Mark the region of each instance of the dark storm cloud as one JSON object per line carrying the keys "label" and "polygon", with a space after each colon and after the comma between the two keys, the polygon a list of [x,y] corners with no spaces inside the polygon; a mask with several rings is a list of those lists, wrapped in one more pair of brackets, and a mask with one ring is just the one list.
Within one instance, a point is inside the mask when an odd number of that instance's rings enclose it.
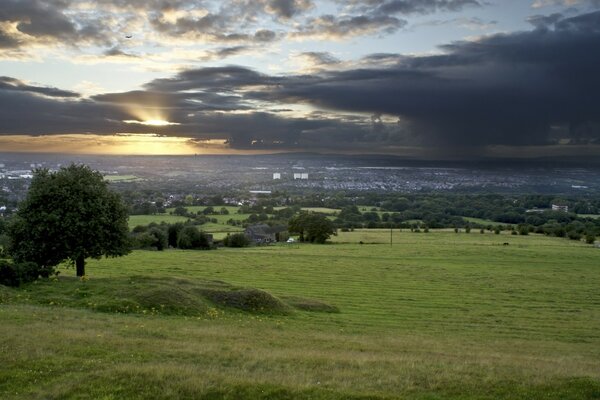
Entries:
{"label": "dark storm cloud", "polygon": [[[235,147],[284,145],[304,149],[325,147],[415,144],[446,146],[523,145],[552,143],[557,133],[578,143],[600,142],[600,76],[597,69],[600,64],[600,11],[567,18],[558,18],[530,31],[488,36],[476,41],[462,41],[443,46],[444,54],[425,56],[405,56],[394,54],[374,54],[358,61],[357,67],[298,76],[272,76],[239,66],[230,66],[187,70],[167,79],[158,79],[145,84],[144,90],[98,95],[86,100],[57,89],[32,87],[10,78],[0,79],[0,129],[1,133],[116,132],[144,131],[149,128],[126,125],[123,120],[138,119],[130,110],[143,109],[158,110],[170,121],[181,125],[152,129],[160,133],[228,138]],[[276,110],[308,103],[320,111],[302,116]],[[313,52],[308,54],[320,62],[336,62],[329,54]]]}
{"label": "dark storm cloud", "polygon": [[306,101],[318,107],[393,115],[400,117],[405,126],[416,132],[426,141],[435,143],[476,144],[526,144],[547,143],[551,125],[567,125],[575,137],[581,132],[589,137],[577,139],[600,140],[598,105],[600,101],[600,76],[597,71],[600,60],[600,11],[556,21],[552,29],[537,29],[533,31],[492,36],[473,42],[459,42],[444,46],[447,54],[427,57],[406,57],[393,68],[352,70],[326,74],[311,82],[289,80],[273,92],[255,94],[283,101]]}
{"label": "dark storm cloud", "polygon": [[236,66],[228,66],[224,67],[216,67],[197,69],[184,71],[180,73],[173,78],[161,79],[157,79],[145,85],[148,90],[153,90],[169,92],[191,90],[233,90],[254,85],[267,85],[276,84],[282,80],[282,78],[268,76],[247,68]]}
{"label": "dark storm cloud", "polygon": [[35,93],[50,97],[62,97],[66,98],[79,97],[78,93],[63,90],[51,87],[47,87],[35,86],[29,85],[17,79],[9,77],[4,77],[0,76],[0,90],[8,92],[24,92]]}
{"label": "dark storm cloud", "polygon": [[38,95],[30,91],[18,91],[10,90],[0,87],[0,118],[2,122],[0,129],[2,134],[33,134],[83,133],[88,132],[105,133],[107,129],[117,129],[118,125],[116,121],[122,120],[125,115],[112,106],[104,106],[95,102],[77,99],[60,99]]}

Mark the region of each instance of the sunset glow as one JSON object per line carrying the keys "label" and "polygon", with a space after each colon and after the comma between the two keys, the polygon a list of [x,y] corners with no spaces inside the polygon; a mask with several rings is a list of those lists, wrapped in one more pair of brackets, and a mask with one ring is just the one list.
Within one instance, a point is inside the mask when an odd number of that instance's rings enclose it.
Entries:
{"label": "sunset glow", "polygon": [[130,124],[137,124],[149,126],[165,126],[176,125],[180,125],[179,123],[171,122],[163,120],[154,119],[150,119],[150,120],[141,121],[135,120],[126,120],[123,122]]}
{"label": "sunset glow", "polygon": [[41,136],[13,135],[0,136],[0,147],[5,151],[39,153],[103,154],[118,155],[183,155],[206,154],[236,154],[235,150],[228,149],[224,140],[215,139],[199,141],[188,137],[169,137],[152,134],[133,134],[124,133],[115,135],[63,135]]}

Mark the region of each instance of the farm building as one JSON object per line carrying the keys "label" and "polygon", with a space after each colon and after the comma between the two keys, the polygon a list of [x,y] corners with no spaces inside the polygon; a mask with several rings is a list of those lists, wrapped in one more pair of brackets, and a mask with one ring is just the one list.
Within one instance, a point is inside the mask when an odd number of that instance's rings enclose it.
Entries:
{"label": "farm building", "polygon": [[552,209],[553,211],[557,211],[568,212],[569,211],[569,207],[567,205],[557,204],[552,204]]}
{"label": "farm building", "polygon": [[285,226],[274,226],[272,227],[266,224],[255,224],[247,227],[244,233],[252,242],[261,244],[268,243],[272,243],[276,242],[280,233],[288,231]]}

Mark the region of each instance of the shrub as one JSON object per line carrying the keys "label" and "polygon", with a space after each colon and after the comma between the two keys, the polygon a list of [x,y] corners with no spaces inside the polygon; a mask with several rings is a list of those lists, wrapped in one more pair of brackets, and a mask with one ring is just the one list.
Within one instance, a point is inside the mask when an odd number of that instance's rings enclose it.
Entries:
{"label": "shrub", "polygon": [[572,240],[580,240],[581,238],[581,234],[575,231],[569,231],[567,234],[568,238]]}
{"label": "shrub", "polygon": [[207,235],[199,231],[193,226],[188,226],[183,228],[183,229],[179,235],[177,246],[181,249],[210,249],[211,245]]}
{"label": "shrub", "polygon": [[0,260],[0,284],[7,286],[17,287],[24,283],[31,282],[35,280],[41,275],[46,277],[50,274],[50,270],[41,270],[35,263],[25,262],[12,264],[7,261]]}
{"label": "shrub", "polygon": [[587,234],[585,238],[587,244],[594,244],[595,240],[595,236],[592,234]]}
{"label": "shrub", "polygon": [[248,246],[250,243],[250,241],[246,235],[242,233],[235,233],[224,238],[223,242],[224,246],[228,247],[232,247],[239,248]]}

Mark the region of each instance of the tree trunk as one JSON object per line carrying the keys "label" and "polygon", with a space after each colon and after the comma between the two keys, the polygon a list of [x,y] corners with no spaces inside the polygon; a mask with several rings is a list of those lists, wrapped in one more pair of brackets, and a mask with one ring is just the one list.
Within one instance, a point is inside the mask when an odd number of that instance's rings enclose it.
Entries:
{"label": "tree trunk", "polygon": [[85,259],[82,254],[76,258],[76,273],[77,277],[81,277],[85,275]]}

